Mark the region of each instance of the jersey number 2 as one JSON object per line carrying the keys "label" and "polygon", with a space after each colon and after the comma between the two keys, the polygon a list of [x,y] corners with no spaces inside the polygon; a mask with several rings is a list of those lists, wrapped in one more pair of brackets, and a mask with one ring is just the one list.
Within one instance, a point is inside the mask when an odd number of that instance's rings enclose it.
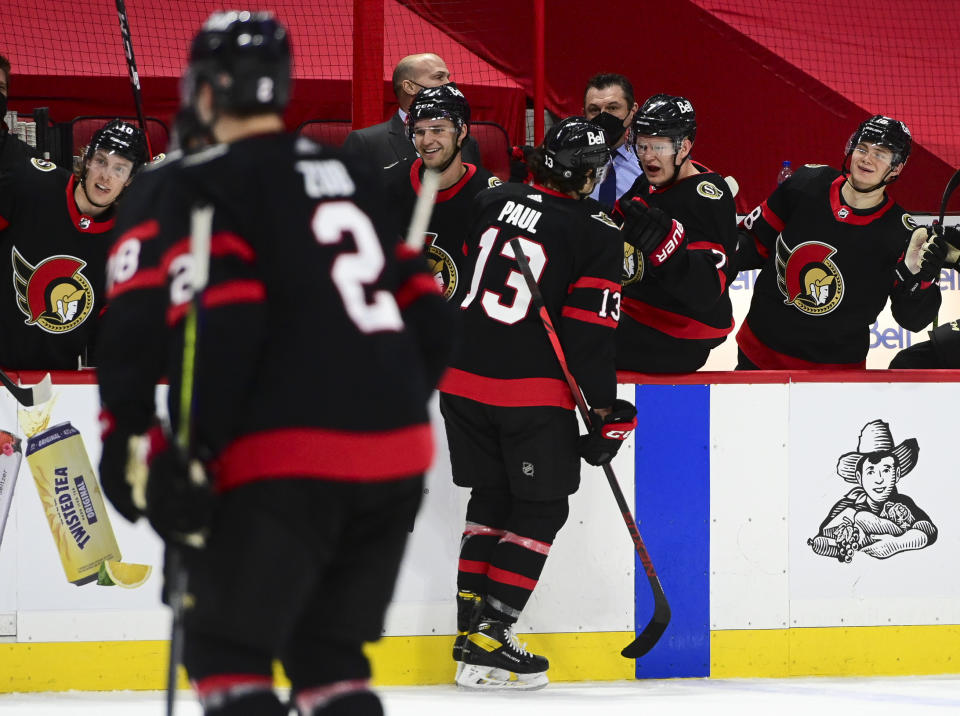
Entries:
{"label": "jersey number 2", "polygon": [[352,202],[336,201],[318,204],[313,216],[312,228],[317,241],[322,245],[337,245],[348,235],[353,236],[357,251],[340,253],[331,266],[331,277],[340,295],[347,313],[360,330],[365,333],[402,330],[403,324],[399,309],[392,294],[386,290],[374,290],[368,302],[365,287],[378,281],[385,266],[385,260],[379,239],[369,217]]}
{"label": "jersey number 2", "polygon": [[[504,285],[516,291],[512,301],[505,303],[501,294],[485,289],[480,300],[485,313],[491,318],[507,325],[512,325],[526,318],[532,296],[521,271],[511,270]],[[476,297],[479,291],[484,271],[500,230],[496,227],[490,227],[481,235],[479,243],[480,249],[469,292],[461,304],[461,309],[467,309]],[[543,245],[524,237],[517,237],[523,252],[527,258],[534,280],[538,282],[548,262]],[[506,258],[515,259],[512,245],[509,241],[504,243],[499,253]]]}

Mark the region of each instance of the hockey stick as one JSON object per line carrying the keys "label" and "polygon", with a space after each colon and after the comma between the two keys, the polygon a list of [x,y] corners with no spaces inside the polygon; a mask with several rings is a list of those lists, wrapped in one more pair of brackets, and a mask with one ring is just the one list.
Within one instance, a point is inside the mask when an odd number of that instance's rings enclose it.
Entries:
{"label": "hockey stick", "polygon": [[938,223],[942,226],[944,221],[947,205],[952,194],[960,183],[960,168],[952,175],[945,188],[941,203]]}
{"label": "hockey stick", "polygon": [[120,26],[125,55],[132,88],[138,122],[144,133],[146,140],[148,156],[148,160],[153,160],[153,154],[143,109],[140,82],[135,60],[129,22],[124,0],[115,0]]}
{"label": "hockey stick", "polygon": [[439,173],[429,168],[425,170],[420,189],[413,211],[405,242],[406,246],[415,251],[422,251],[425,240],[425,234],[429,224],[438,191],[439,181]]}
{"label": "hockey stick", "polygon": [[[176,440],[178,447],[189,463],[191,458],[192,428],[192,414],[196,379],[195,375],[199,330],[199,313],[201,297],[209,276],[209,262],[214,208],[210,205],[196,205],[191,210],[190,252],[193,270],[193,296],[185,319],[180,401],[180,415]],[[179,665],[182,659],[183,643],[183,618],[184,600],[188,586],[186,569],[181,563],[180,547],[176,545],[167,545],[167,558],[172,584],[168,597],[173,615],[172,619],[166,695],[166,716],[173,716]]]}
{"label": "hockey stick", "polygon": [[25,407],[29,407],[43,403],[49,400],[52,396],[52,386],[50,376],[48,372],[41,381],[35,385],[27,387],[21,386],[16,383],[4,372],[0,369],[0,381],[9,391],[12,394],[19,404]]}
{"label": "hockey stick", "polygon": [[[652,618],[636,638],[621,651],[622,656],[634,659],[639,658],[651,650],[663,634],[671,618],[670,607],[638,528],[612,468],[609,463],[602,466],[605,475],[631,537],[636,551],[643,565],[654,596],[654,612]],[[553,323],[526,257],[520,247],[519,238],[515,237],[509,242],[535,304],[566,381],[570,389],[579,412],[587,428],[591,426],[590,414],[582,392],[571,373]]]}

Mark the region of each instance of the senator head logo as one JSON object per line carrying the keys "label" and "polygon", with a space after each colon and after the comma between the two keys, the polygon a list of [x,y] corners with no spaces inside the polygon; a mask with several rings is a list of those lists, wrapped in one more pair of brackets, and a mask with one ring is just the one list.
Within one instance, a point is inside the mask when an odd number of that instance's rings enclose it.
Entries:
{"label": "senator head logo", "polygon": [[90,314],[94,301],[93,289],[82,271],[87,263],[72,256],[59,255],[47,258],[34,267],[14,247],[11,255],[13,267],[13,281],[19,309],[26,317],[25,324],[37,326],[48,333],[58,334],[71,331],[83,323]]}
{"label": "senator head logo", "polygon": [[839,305],[844,293],[844,283],[842,275],[836,266],[830,259],[837,252],[833,247],[819,242],[804,242],[790,250],[780,235],[776,245],[776,266],[778,277],[778,287],[785,298],[785,302],[810,315],[823,315],[831,312]]}
{"label": "senator head logo", "polygon": [[449,300],[456,290],[458,283],[458,273],[456,265],[449,253],[435,244],[437,234],[432,232],[426,232],[425,247],[428,269],[436,281],[445,299]]}
{"label": "senator head logo", "polygon": [[632,243],[624,241],[624,252],[622,272],[622,285],[627,286],[639,282],[643,277],[645,265],[642,253],[635,248]]}

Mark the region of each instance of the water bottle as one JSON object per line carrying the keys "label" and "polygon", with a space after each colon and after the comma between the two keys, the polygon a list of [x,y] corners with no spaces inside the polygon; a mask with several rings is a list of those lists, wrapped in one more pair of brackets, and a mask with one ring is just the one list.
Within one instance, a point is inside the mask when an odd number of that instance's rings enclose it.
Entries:
{"label": "water bottle", "polygon": [[785,160],[782,165],[777,178],[777,185],[781,184],[792,175],[793,171],[791,167],[791,163],[789,160]]}

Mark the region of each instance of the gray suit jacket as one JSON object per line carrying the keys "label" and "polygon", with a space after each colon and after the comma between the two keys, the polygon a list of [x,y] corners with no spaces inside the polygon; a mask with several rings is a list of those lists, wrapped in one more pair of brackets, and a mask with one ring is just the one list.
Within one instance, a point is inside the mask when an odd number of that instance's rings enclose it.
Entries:
{"label": "gray suit jacket", "polygon": [[[344,141],[343,148],[358,155],[366,157],[378,167],[386,167],[403,160],[412,160],[418,157],[412,141],[407,138],[406,129],[398,114],[396,113],[386,122],[350,132]],[[479,146],[472,136],[467,138],[462,151],[463,161],[480,166],[480,157]]]}

